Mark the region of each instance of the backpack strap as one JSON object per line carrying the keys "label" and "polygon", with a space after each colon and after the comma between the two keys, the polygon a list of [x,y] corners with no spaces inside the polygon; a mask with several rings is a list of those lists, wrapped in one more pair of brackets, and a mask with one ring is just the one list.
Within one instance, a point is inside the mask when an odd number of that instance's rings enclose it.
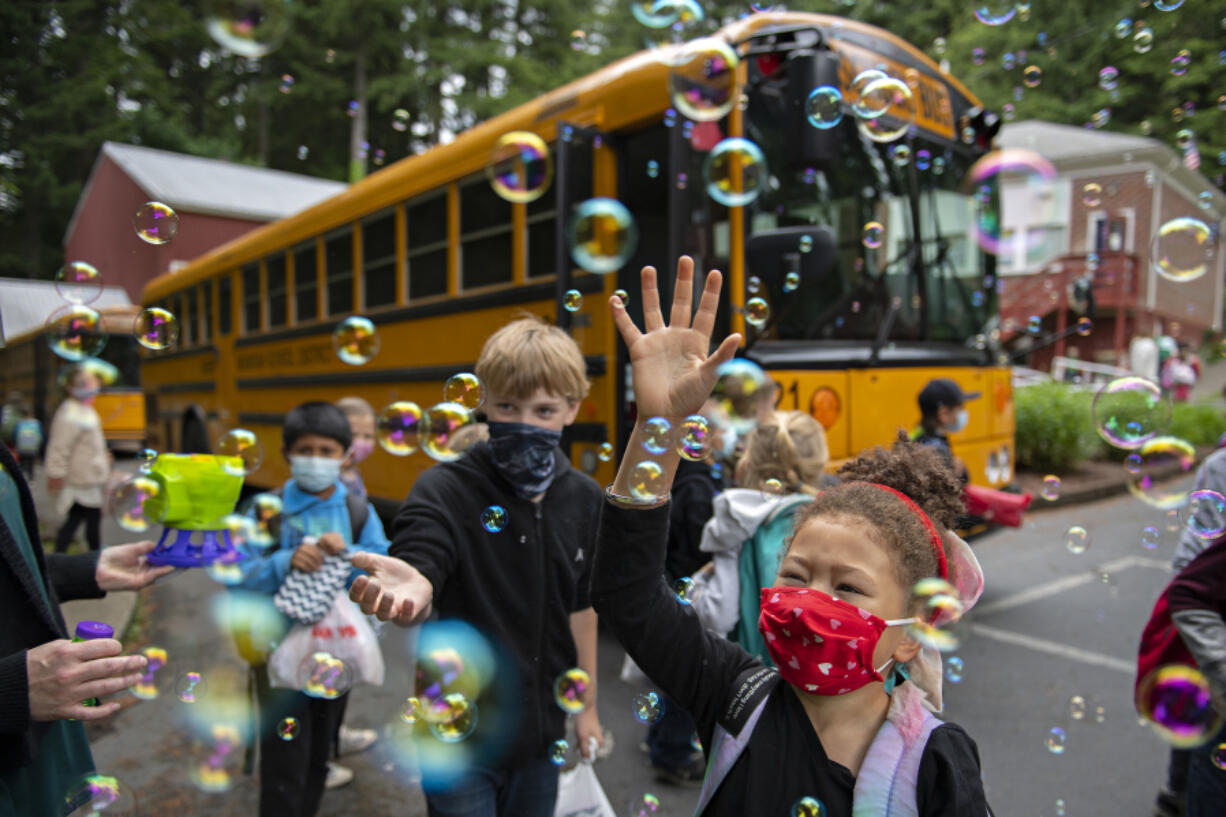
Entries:
{"label": "backpack strap", "polygon": [[[351,543],[356,545],[360,539],[361,533],[369,519],[370,505],[364,498],[356,496],[352,491],[346,491],[346,506],[351,525]],[[268,552],[279,549],[281,544],[281,519],[277,517],[269,522],[269,533],[273,540],[273,545]],[[266,492],[282,499],[284,494],[284,485]]]}
{"label": "backpack strap", "polygon": [[861,765],[853,791],[853,817],[918,817],[917,786],[919,769],[927,742],[933,730],[942,725],[941,721],[917,703],[912,716],[922,718],[919,724],[911,724],[907,734],[892,720],[887,719],[878,730]]}
{"label": "backpack strap", "polygon": [[780,680],[778,671],[770,667],[754,666],[743,671],[734,682],[735,691],[724,713],[715,726],[712,744],[708,757],[708,763],[694,817],[701,815],[747,745],[771,693]]}

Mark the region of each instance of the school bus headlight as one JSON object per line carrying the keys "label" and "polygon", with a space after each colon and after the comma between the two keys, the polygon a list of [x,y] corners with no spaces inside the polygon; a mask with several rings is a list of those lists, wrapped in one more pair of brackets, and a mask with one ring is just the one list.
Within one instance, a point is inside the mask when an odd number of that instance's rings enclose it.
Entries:
{"label": "school bus headlight", "polygon": [[985,468],[985,475],[986,479],[989,484],[994,484],[999,482],[1001,478],[1001,470],[998,452],[993,451],[988,454],[987,461]]}
{"label": "school bus headlight", "polygon": [[1012,456],[1008,445],[1003,445],[1000,450],[1000,477],[1001,481],[1006,482],[1010,481],[1013,475],[1012,468]]}
{"label": "school bus headlight", "polygon": [[810,414],[826,429],[831,428],[838,419],[841,411],[841,402],[836,392],[828,387],[821,387],[813,395],[810,406]]}

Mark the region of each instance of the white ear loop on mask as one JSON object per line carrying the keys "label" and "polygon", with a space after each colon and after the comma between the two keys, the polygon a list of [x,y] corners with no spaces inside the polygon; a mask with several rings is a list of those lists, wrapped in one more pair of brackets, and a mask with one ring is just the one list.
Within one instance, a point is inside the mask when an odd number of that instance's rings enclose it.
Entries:
{"label": "white ear loop on mask", "polygon": [[[919,622],[918,617],[910,617],[910,618],[890,620],[885,621],[886,626],[901,626]],[[879,667],[874,670],[879,675],[894,662],[895,658],[891,657]]]}

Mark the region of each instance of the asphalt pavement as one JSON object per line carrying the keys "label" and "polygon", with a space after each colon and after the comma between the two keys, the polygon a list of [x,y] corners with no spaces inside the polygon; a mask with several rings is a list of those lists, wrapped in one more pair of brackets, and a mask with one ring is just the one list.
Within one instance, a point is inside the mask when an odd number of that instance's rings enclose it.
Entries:
{"label": "asphalt pavement", "polygon": [[[1166,528],[1167,516],[1127,494],[1089,504],[1031,512],[1024,528],[997,532],[974,544],[986,574],[987,593],[966,621],[964,643],[952,654],[963,660],[962,681],[946,684],[947,718],[963,725],[979,744],[985,785],[996,815],[1112,817],[1147,814],[1164,772],[1167,752],[1164,742],[1138,722],[1131,700],[1136,641],[1157,595],[1169,577],[1168,565],[1177,535]],[[245,691],[243,665],[212,619],[211,605],[225,590],[203,570],[175,573],[141,595],[129,648],[159,645],[171,656],[162,694],[151,702],[124,695],[125,709],[90,733],[98,768],[125,779],[139,795],[139,814],[246,815],[256,813],[257,780],[241,774],[242,751],[231,751],[219,764],[231,771],[229,783],[210,794],[192,780],[192,771],[219,752],[217,742],[200,741],[192,725],[207,724],[220,710],[200,706],[211,698],[216,707]],[[389,674],[382,688],[360,686],[351,694],[347,723],[379,729],[385,737],[370,750],[343,760],[357,772],[354,784],[325,794],[320,817],[412,817],[426,813],[409,760],[386,737],[411,686],[410,645],[404,632],[389,627],[382,637]],[[646,755],[638,749],[646,728],[634,721],[630,699],[644,688],[619,680],[622,651],[606,632],[600,641],[600,718],[615,740],[612,753],[596,765],[597,774],[616,812],[624,814],[634,799],[649,791],[661,800],[663,816],[678,817],[692,813],[698,792],[654,781]],[[212,681],[200,704],[186,706],[169,687],[193,670]],[[1072,554],[1064,545],[1064,532],[1075,524],[1088,529],[1090,544],[1084,553]],[[1141,529],[1149,524],[1162,530],[1162,542],[1153,551],[1142,546]],[[1067,734],[1061,754],[1050,752],[1046,740],[1054,727]],[[1080,719],[1069,708],[1074,695],[1087,702]]]}

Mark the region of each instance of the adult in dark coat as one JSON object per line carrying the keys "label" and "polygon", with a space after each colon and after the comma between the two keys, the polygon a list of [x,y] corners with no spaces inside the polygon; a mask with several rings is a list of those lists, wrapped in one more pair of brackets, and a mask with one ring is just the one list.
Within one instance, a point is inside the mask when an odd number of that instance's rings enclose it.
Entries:
{"label": "adult in dark coat", "polygon": [[145,556],[155,547],[153,542],[120,545],[81,555],[43,554],[32,496],[16,462],[4,446],[0,446],[0,816],[60,813],[73,779],[94,769],[82,722],[108,717],[120,707],[116,701],[88,707],[82,701],[115,693],[138,682],[147,662],[143,656],[121,656],[121,644],[113,638],[71,643],[59,605],[61,600],[102,597],[107,591],[140,589],[173,569],[149,567]]}

